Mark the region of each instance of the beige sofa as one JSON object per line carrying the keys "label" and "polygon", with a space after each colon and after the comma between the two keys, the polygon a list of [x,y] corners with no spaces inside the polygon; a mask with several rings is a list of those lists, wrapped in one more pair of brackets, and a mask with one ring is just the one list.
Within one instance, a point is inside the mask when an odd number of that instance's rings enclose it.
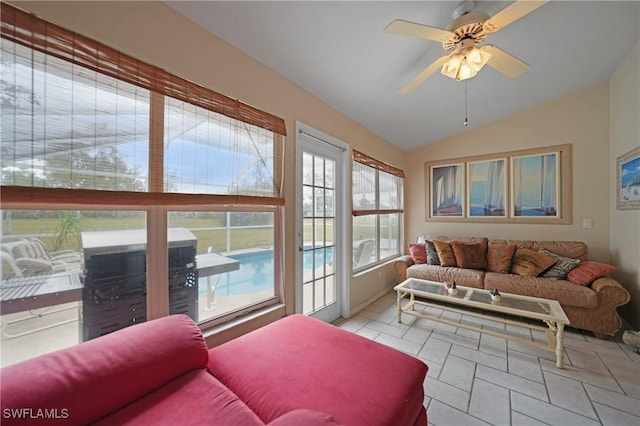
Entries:
{"label": "beige sofa", "polygon": [[[454,279],[458,285],[486,289],[497,289],[504,293],[512,293],[555,300],[559,301],[570,321],[572,327],[591,331],[597,337],[603,339],[615,334],[621,326],[621,320],[616,310],[617,307],[626,304],[631,296],[617,281],[609,277],[598,278],[588,286],[583,286],[564,280],[499,273],[476,269],[467,269],[426,264],[414,264],[412,256],[407,255],[400,257],[393,266],[398,274],[398,283],[408,278],[418,278],[441,282]],[[517,248],[527,248],[535,250],[545,249],[559,255],[583,261],[587,260],[588,248],[585,243],[572,241],[533,241],[511,240],[490,240],[494,242],[500,242],[516,244]]]}

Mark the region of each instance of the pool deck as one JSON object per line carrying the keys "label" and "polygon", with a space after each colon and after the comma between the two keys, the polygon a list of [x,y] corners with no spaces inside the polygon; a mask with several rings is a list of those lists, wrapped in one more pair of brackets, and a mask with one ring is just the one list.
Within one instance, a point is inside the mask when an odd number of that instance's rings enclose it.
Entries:
{"label": "pool deck", "polygon": [[[46,353],[76,345],[80,343],[79,302],[72,302],[46,308],[0,316],[2,323],[2,330],[0,342],[0,366],[4,367]],[[227,296],[216,296],[213,309],[206,310],[206,296],[199,297],[199,319],[202,321],[225,314],[245,306],[249,303],[256,303],[267,298],[273,294],[273,290],[269,289],[252,293]],[[9,322],[25,318],[29,318],[15,323]]]}

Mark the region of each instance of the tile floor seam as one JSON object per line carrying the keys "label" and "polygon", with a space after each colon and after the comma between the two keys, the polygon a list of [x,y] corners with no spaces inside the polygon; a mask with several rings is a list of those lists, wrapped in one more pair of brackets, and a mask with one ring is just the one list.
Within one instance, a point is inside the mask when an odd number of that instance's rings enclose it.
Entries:
{"label": "tile floor seam", "polygon": [[624,396],[630,397],[625,390],[625,387],[621,385],[621,384],[615,374],[614,375],[610,368],[607,364],[602,358],[600,353],[596,351],[595,353],[599,360],[601,361],[611,377],[616,383],[622,392]]}
{"label": "tile floor seam", "polygon": [[[536,400],[553,407],[559,410],[561,410],[567,413],[578,416],[592,422],[597,421],[594,419],[575,412],[564,407],[556,405],[551,402],[544,401],[539,399],[522,393],[515,390],[511,390],[511,392],[519,394],[532,399],[536,399]],[[541,420],[534,417],[535,420],[544,423],[548,423]],[[598,417],[597,423],[602,424]],[[518,413],[523,414],[522,411]],[[519,410],[513,410],[517,412]],[[530,417],[532,416],[527,416]]]}

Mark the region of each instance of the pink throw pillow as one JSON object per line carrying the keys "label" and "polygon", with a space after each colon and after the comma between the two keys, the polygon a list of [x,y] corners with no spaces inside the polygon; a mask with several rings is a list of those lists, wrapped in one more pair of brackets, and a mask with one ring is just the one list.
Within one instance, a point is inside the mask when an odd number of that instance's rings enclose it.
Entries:
{"label": "pink throw pillow", "polygon": [[584,261],[568,273],[567,280],[573,283],[585,286],[590,285],[595,279],[609,275],[617,270],[616,266],[606,264],[592,261]]}
{"label": "pink throw pillow", "polygon": [[427,259],[426,244],[419,244],[409,243],[409,250],[412,258],[415,264],[422,264],[427,263]]}

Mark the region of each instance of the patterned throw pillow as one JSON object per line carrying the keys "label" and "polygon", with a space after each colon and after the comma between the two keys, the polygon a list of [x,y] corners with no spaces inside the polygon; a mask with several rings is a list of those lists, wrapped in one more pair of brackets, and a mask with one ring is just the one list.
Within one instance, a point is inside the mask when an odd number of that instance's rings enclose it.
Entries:
{"label": "patterned throw pillow", "polygon": [[548,269],[557,261],[552,257],[527,248],[518,248],[512,260],[511,269],[511,273],[524,276],[536,277]]}
{"label": "patterned throw pillow", "polygon": [[434,244],[433,241],[427,240],[426,241],[427,263],[427,264],[432,265],[440,265],[440,261]]}
{"label": "patterned throw pillow", "polygon": [[539,252],[552,257],[556,259],[556,263],[548,270],[541,277],[552,279],[562,280],[566,279],[568,273],[576,267],[580,262],[580,260],[561,256],[545,249],[538,249]]}
{"label": "patterned throw pillow", "polygon": [[486,261],[487,257],[487,242],[472,242],[452,241],[450,244],[454,253],[457,266],[461,268],[475,269],[482,270],[486,269],[487,263]]}
{"label": "patterned throw pillow", "polygon": [[508,274],[510,270],[512,259],[516,249],[516,244],[508,243],[488,242],[487,265],[487,270],[491,272],[495,272],[504,274]]}
{"label": "patterned throw pillow", "polygon": [[415,264],[423,264],[427,262],[426,244],[418,244],[410,243],[409,248],[410,254]]}
{"label": "patterned throw pillow", "polygon": [[447,267],[453,267],[457,266],[455,255],[449,242],[444,241],[440,241],[434,240],[433,242],[435,246],[438,256],[441,265]]}
{"label": "patterned throw pillow", "polygon": [[584,261],[568,273],[567,278],[570,282],[584,286],[590,285],[595,279],[609,275],[616,271],[618,267],[602,263],[591,261]]}

